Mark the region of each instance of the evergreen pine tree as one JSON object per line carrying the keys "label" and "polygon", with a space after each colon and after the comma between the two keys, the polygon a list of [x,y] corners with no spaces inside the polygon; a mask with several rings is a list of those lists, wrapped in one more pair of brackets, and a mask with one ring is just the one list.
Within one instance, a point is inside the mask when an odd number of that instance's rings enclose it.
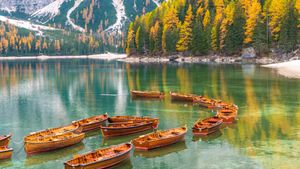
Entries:
{"label": "evergreen pine tree", "polygon": [[258,20],[253,32],[252,44],[255,50],[259,56],[266,55],[268,53],[269,49],[268,38],[267,40],[268,33],[266,27],[266,23],[260,19]]}
{"label": "evergreen pine tree", "polygon": [[127,55],[131,55],[135,53],[136,51],[135,37],[135,33],[133,27],[134,26],[133,22],[132,22],[129,27],[128,33],[127,35],[126,50]]}
{"label": "evergreen pine tree", "polygon": [[226,36],[224,40],[224,45],[223,50],[225,53],[230,55],[238,52],[242,49],[243,45],[244,33],[244,29],[245,19],[242,15],[241,6],[240,6],[237,4],[235,4],[235,8],[231,24],[227,27],[227,31]]}
{"label": "evergreen pine tree", "polygon": [[289,7],[289,9],[288,9],[285,17],[284,17],[279,36],[279,42],[278,40],[279,46],[284,52],[289,52],[295,49],[295,48],[297,44],[297,32],[298,34],[297,26],[297,22],[294,22],[298,20],[296,11],[292,2],[290,2]]}
{"label": "evergreen pine tree", "polygon": [[136,46],[138,54],[142,54],[144,51],[144,45],[145,43],[144,38],[145,40],[144,30],[143,26],[139,26],[137,30],[135,39],[136,43]]}
{"label": "evergreen pine tree", "polygon": [[185,20],[183,24],[180,29],[180,33],[179,35],[180,37],[178,42],[177,43],[176,47],[177,51],[181,52],[185,52],[189,50],[191,47],[192,36],[193,28],[193,16],[192,7],[190,4],[185,17]]}

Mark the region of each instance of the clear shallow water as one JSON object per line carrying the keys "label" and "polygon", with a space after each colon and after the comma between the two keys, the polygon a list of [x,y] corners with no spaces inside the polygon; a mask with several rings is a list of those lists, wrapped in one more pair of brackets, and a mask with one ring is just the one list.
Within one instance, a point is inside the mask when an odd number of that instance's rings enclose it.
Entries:
{"label": "clear shallow water", "polygon": [[189,168],[193,169],[206,168],[300,168],[300,104],[300,80],[288,79],[277,74],[271,70],[252,65],[201,65],[197,64],[183,65],[172,64],[140,65],[133,65],[115,62],[106,62],[91,60],[61,60],[57,61],[36,61],[0,62],[0,134],[13,133],[13,139],[10,147],[14,148],[13,160],[0,162],[0,168],[7,168],[58,169],[63,168],[63,162],[69,159],[74,155],[86,152],[97,148],[129,141],[138,135],[109,139],[103,139],[99,131],[89,133],[87,138],[80,144],[64,149],[27,157],[24,152],[22,138],[30,132],[52,127],[69,124],[71,121],[102,113],[109,112],[109,115],[146,115],[160,118],[159,129],[165,129],[180,126],[187,124],[189,129],[198,118],[203,118],[213,115],[213,111],[188,104],[171,102],[169,97],[161,101],[131,100],[129,93],[131,89],[145,90],[178,91],[189,93],[203,94],[239,105],[238,123],[225,127],[220,132],[209,137],[199,138],[193,137],[190,129],[186,137],[186,141],[161,149],[154,150],[150,152],[132,151],[131,160],[123,163],[115,168]]}

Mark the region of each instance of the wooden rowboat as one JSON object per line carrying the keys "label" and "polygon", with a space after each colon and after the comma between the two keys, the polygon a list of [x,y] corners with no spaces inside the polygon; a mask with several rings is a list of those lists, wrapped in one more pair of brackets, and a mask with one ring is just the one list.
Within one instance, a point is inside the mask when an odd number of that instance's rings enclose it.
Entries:
{"label": "wooden rowboat", "polygon": [[9,143],[12,135],[10,133],[9,135],[1,136],[0,137],[0,146],[8,146]]}
{"label": "wooden rowboat", "polygon": [[153,123],[151,122],[134,122],[130,121],[132,122],[116,123],[111,123],[107,126],[100,126],[102,134],[104,137],[111,137],[118,136],[127,135],[144,131],[153,129]]}
{"label": "wooden rowboat", "polygon": [[215,132],[219,130],[223,122],[223,120],[217,117],[212,117],[202,120],[198,120],[194,125],[192,129],[195,136],[200,135],[207,135]]}
{"label": "wooden rowboat", "polygon": [[236,109],[232,109],[225,108],[221,109],[218,111],[216,116],[219,118],[223,119],[223,122],[226,123],[233,123],[236,119],[237,115],[237,111]]}
{"label": "wooden rowboat", "polygon": [[156,98],[160,99],[164,98],[164,93],[159,91],[131,91],[131,94],[133,98]]}
{"label": "wooden rowboat", "polygon": [[158,126],[159,120],[158,118],[154,118],[145,116],[146,117],[141,116],[143,117],[133,116],[112,116],[114,117],[109,117],[108,120],[110,123],[129,122],[127,121],[138,122],[152,122],[153,124],[153,128],[155,128],[155,130]]}
{"label": "wooden rowboat", "polygon": [[85,132],[97,129],[103,124],[105,123],[108,118],[108,115],[107,114],[103,114],[103,115],[94,116],[84,119],[76,121],[74,121],[71,123],[75,126],[77,126],[78,125],[81,131],[84,132]]}
{"label": "wooden rowboat", "polygon": [[76,156],[72,159],[64,163],[65,169],[88,169],[103,168],[107,168],[115,165],[125,160],[130,158],[130,151],[131,151],[133,147],[131,143],[123,143],[123,144],[111,146],[106,148],[98,149],[94,151],[86,153],[86,154]]}
{"label": "wooden rowboat", "polygon": [[154,132],[137,138],[132,141],[135,146],[136,149],[143,150],[148,150],[173,144],[180,141],[184,140],[185,135],[187,131],[187,127],[185,125],[184,127],[174,128],[171,129]]}
{"label": "wooden rowboat", "polygon": [[83,133],[77,134],[72,132],[68,132],[60,135],[49,136],[40,138],[37,138],[33,140],[29,140],[24,142],[24,147],[27,154],[33,154],[48,151],[66,147],[76,144],[80,142],[85,138],[85,134]]}
{"label": "wooden rowboat", "polygon": [[203,107],[210,108],[214,108],[214,100],[204,97],[200,96],[202,97],[195,97],[194,102],[198,104]]}
{"label": "wooden rowboat", "polygon": [[6,147],[8,146],[0,146],[0,160],[9,159],[11,158],[13,153],[13,149],[11,148]]}
{"label": "wooden rowboat", "polygon": [[28,135],[24,137],[24,141],[36,140],[37,139],[45,137],[59,135],[70,132],[81,132],[79,126],[77,125],[69,125],[67,126],[66,126],[54,128],[47,129],[35,132],[33,132]]}
{"label": "wooden rowboat", "polygon": [[195,95],[189,94],[183,94],[172,92],[170,92],[170,94],[172,101],[179,101],[192,102],[196,99],[194,98],[198,96]]}

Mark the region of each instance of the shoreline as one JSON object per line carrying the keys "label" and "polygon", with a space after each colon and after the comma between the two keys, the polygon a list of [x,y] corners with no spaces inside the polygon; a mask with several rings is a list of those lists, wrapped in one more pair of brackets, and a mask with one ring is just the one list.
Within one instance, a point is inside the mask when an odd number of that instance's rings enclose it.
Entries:
{"label": "shoreline", "polygon": [[178,57],[173,57],[175,58],[169,57],[129,57],[118,59],[116,60],[118,61],[128,63],[137,64],[142,63],[140,64],[155,63],[169,63],[173,62],[180,63],[184,63],[215,64],[254,64],[263,65],[270,64],[279,63],[292,60],[296,60],[300,59],[300,57],[295,57],[288,59],[283,59],[267,57],[261,57],[257,58],[245,59],[241,57],[223,56],[213,56],[193,57],[185,57],[182,56]]}
{"label": "shoreline", "polygon": [[45,55],[39,56],[19,56],[21,57],[15,56],[8,56],[6,57],[0,56],[0,61],[21,60],[44,60],[61,59],[93,59],[106,60],[111,61],[109,60],[114,60],[123,59],[127,57],[126,54],[122,54],[106,53],[107,54],[102,54],[84,55],[76,55],[54,56]]}
{"label": "shoreline", "polygon": [[280,75],[290,78],[293,78],[300,79],[300,59],[298,60],[289,61],[285,62],[272,64],[262,65],[262,67],[273,69],[277,71]]}
{"label": "shoreline", "polygon": [[160,57],[146,56],[128,56],[125,54],[106,53],[104,54],[82,55],[73,55],[51,56],[47,55],[35,56],[0,56],[0,61],[28,60],[42,60],[65,59],[94,59],[111,61],[113,60],[126,63],[137,64],[142,64],[165,63],[187,63],[210,64],[253,64],[264,65],[273,64],[291,61],[296,60],[300,60],[300,56],[297,54],[292,57],[275,57],[274,55],[271,57],[264,57],[246,58],[246,59],[239,56],[229,56],[211,55],[203,56],[187,57],[179,55],[171,56]]}

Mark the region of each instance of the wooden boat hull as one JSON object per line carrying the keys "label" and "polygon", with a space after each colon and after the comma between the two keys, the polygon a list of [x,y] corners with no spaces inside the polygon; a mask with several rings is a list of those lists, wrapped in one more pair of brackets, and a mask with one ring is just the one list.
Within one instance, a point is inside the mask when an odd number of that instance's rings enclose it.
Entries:
{"label": "wooden boat hull", "polygon": [[50,136],[59,135],[70,132],[79,133],[81,133],[81,128],[80,130],[79,126],[69,125],[70,126],[65,126],[61,127],[53,128],[48,129],[35,132],[33,132],[28,135],[24,137],[24,142],[29,141],[38,137],[46,137]]}
{"label": "wooden boat hull", "polygon": [[9,159],[11,158],[13,153],[13,149],[11,148],[6,148],[6,150],[0,150],[0,160]]}
{"label": "wooden boat hull", "polygon": [[192,129],[194,136],[203,136],[211,134],[216,132],[219,131],[222,124],[223,123],[220,123],[212,127],[203,129],[199,128],[194,128]]}
{"label": "wooden boat hull", "polygon": [[147,123],[142,125],[132,127],[120,128],[115,128],[103,127],[105,126],[100,127],[101,129],[102,135],[105,137],[111,137],[127,135],[136,133],[141,132],[148,130],[149,130],[153,129],[152,125],[154,125],[151,123]]}
{"label": "wooden boat hull", "polygon": [[159,119],[157,118],[145,117],[129,116],[115,116],[113,117],[109,117],[108,120],[110,123],[115,123],[126,122],[130,121],[137,122],[151,122],[154,124],[152,125],[155,130],[157,128],[159,123]]}
{"label": "wooden boat hull", "polygon": [[147,92],[135,91],[131,91],[131,96],[134,98],[147,98],[160,99],[164,98],[164,94],[160,92]]}
{"label": "wooden boat hull", "polygon": [[[103,117],[98,116],[99,117],[98,121],[97,119],[95,119],[89,123],[80,123],[80,121],[83,121],[81,120],[72,122],[73,125],[77,125],[79,126],[79,130],[82,132],[86,132],[98,129],[101,126],[106,123],[107,118],[108,119],[107,115],[103,115]],[[91,118],[96,118],[96,116],[94,117]],[[88,117],[87,119],[89,119]],[[86,119],[82,119],[84,120]]]}
{"label": "wooden boat hull", "polygon": [[214,117],[206,118],[208,119],[199,120],[195,123],[192,129],[194,136],[203,136],[211,134],[217,131],[219,131],[220,128],[223,123],[223,121],[222,119],[215,116]]}
{"label": "wooden boat hull", "polygon": [[9,143],[11,138],[11,135],[6,135],[8,136],[0,136],[0,147],[3,146],[8,146]]}
{"label": "wooden boat hull", "polygon": [[75,144],[79,143],[85,138],[85,134],[84,133],[80,133],[82,134],[79,134],[75,137],[69,138],[65,140],[62,140],[50,142],[26,142],[26,140],[24,144],[25,152],[28,154],[34,154],[49,151],[66,147],[71,146]]}
{"label": "wooden boat hull", "polygon": [[187,130],[186,131],[178,135],[171,137],[165,138],[155,141],[144,142],[140,142],[135,139],[132,141],[135,146],[135,149],[140,150],[149,150],[153,149],[170,145],[184,140]]}
{"label": "wooden boat hull", "polygon": [[215,107],[213,102],[212,101],[204,100],[201,98],[197,97],[194,99],[194,103],[196,103],[201,106],[207,108],[214,108]]}
{"label": "wooden boat hull", "polygon": [[[126,160],[130,158],[130,152],[132,149],[132,144],[131,146],[128,150],[121,154],[114,157],[99,161],[94,161],[90,163],[86,164],[77,165],[73,165],[68,162],[66,162],[64,163],[65,169],[90,169],[107,168],[116,165],[121,162]],[[86,155],[90,154],[91,153],[87,153]]]}
{"label": "wooden boat hull", "polygon": [[223,109],[219,110],[216,116],[219,118],[223,119],[223,123],[232,123],[236,120],[237,114],[237,109]]}
{"label": "wooden boat hull", "polygon": [[116,159],[110,159],[104,162],[91,164],[87,166],[79,166],[73,167],[66,164],[65,165],[65,169],[93,169],[108,168],[112,166],[117,165],[117,164],[130,158],[130,154],[128,153],[126,154],[125,154],[121,156]]}
{"label": "wooden boat hull", "polygon": [[195,98],[195,96],[182,94],[170,92],[170,94],[172,101],[176,101],[189,102],[193,102]]}

